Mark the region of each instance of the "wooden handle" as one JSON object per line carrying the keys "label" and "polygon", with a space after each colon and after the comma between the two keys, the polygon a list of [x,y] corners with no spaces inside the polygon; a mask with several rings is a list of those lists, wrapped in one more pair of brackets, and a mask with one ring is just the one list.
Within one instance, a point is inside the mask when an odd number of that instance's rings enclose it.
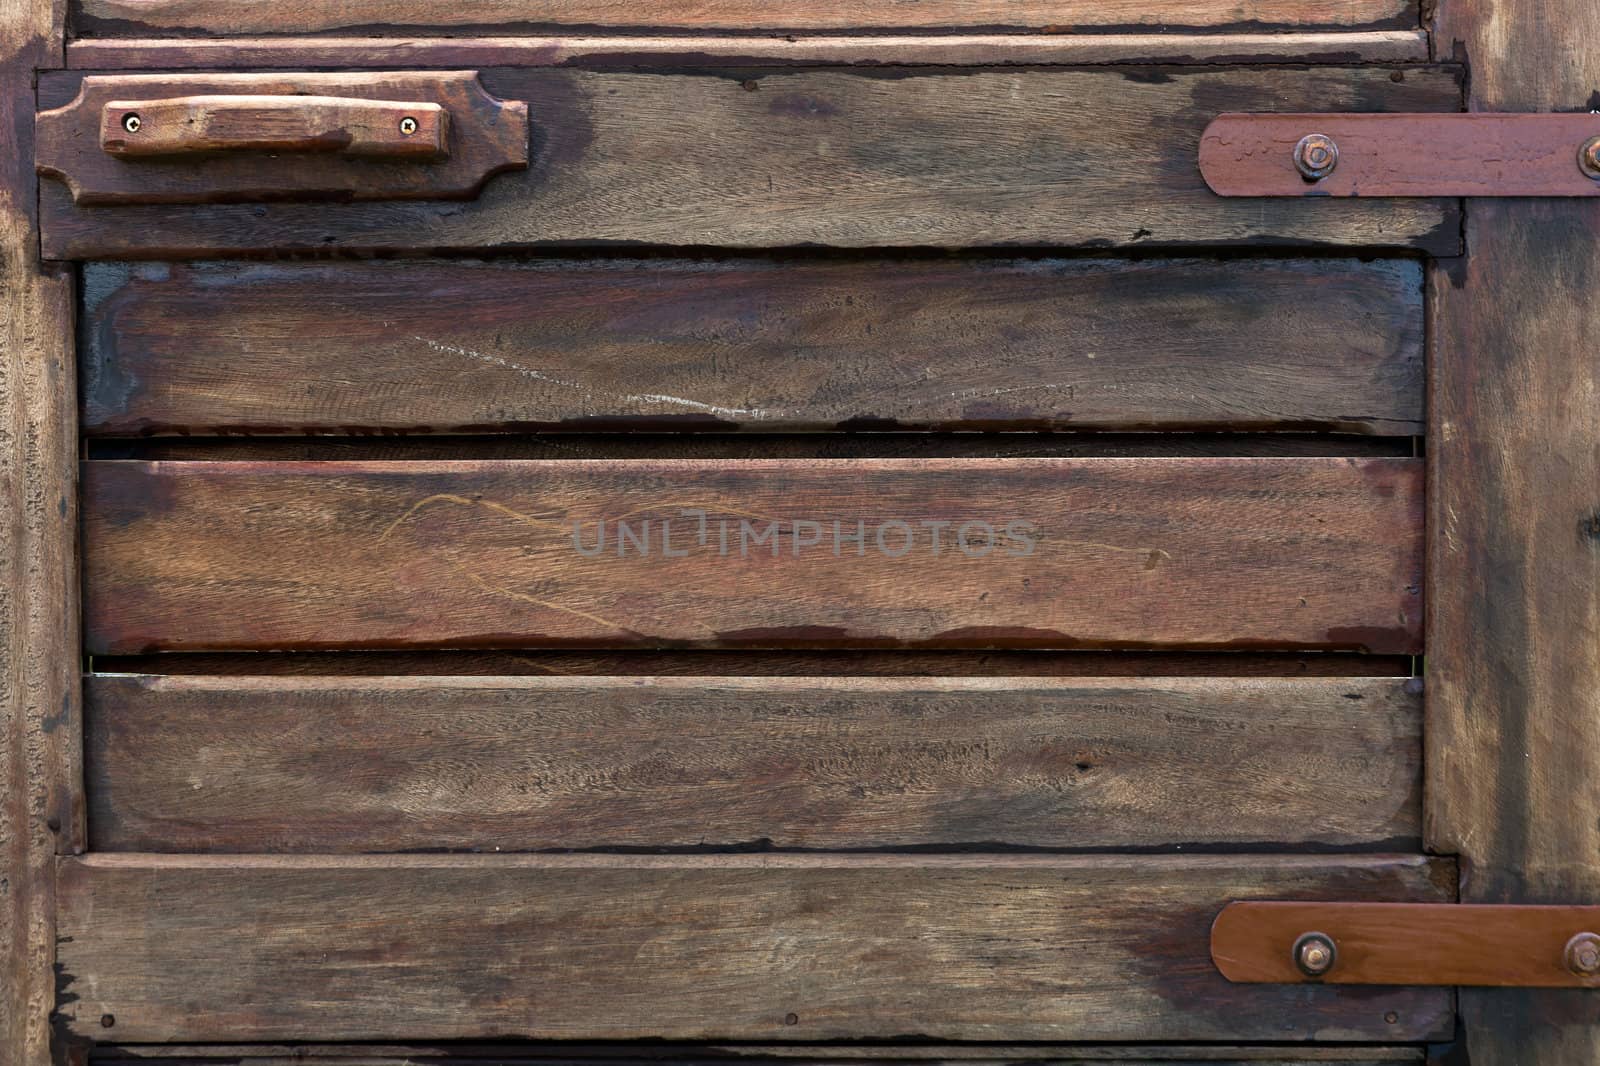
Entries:
{"label": "wooden handle", "polygon": [[447,157],[448,112],[438,104],[310,95],[198,95],[164,99],[136,101],[111,100],[102,107],[101,146],[109,154],[126,157],[167,156],[241,150],[338,153],[365,158],[405,160],[439,160]]}

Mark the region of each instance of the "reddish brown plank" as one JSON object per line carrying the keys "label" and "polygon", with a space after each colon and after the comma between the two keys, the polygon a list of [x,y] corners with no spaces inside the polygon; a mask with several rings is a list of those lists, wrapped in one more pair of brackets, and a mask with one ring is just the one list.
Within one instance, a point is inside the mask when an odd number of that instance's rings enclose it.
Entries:
{"label": "reddish brown plank", "polygon": [[502,1038],[832,1039],[918,1036],[930,1039],[1128,1041],[1418,1041],[1448,1035],[1454,1023],[1449,990],[1230,985],[1209,962],[1208,927],[1230,898],[1452,901],[1455,870],[1449,861],[1400,856],[1250,857],[737,856],[185,857],[99,855],[65,861],[61,867],[63,1026],[77,1036],[138,1042],[297,1040],[310,1032],[327,1041]]}
{"label": "reddish brown plank", "polygon": [[94,301],[86,322],[84,425],[93,434],[547,429],[734,427],[771,432],[836,428],[1285,428],[1407,435],[1422,429],[1422,269],[1413,261],[878,260],[848,263],[741,259],[708,263],[666,260],[494,264],[414,263],[154,266],[94,265],[85,274]]}
{"label": "reddish brown plank", "polygon": [[334,37],[80,38],[67,44],[68,67],[76,69],[294,68],[300,70],[338,67],[474,69],[507,66],[577,66],[589,68],[703,67],[709,59],[741,67],[838,65],[1077,66],[1112,63],[1238,63],[1295,61],[1324,63],[1417,62],[1430,59],[1427,32],[1414,27],[1393,30],[1259,33],[1164,33],[892,35],[672,36],[387,37]]}
{"label": "reddish brown plank", "polygon": [[247,0],[83,0],[76,9],[76,27],[95,36],[180,32],[222,34],[292,34],[378,27],[412,32],[493,26],[514,28],[565,25],[627,28],[655,26],[705,30],[792,30],[1009,27],[1030,28],[1151,26],[1166,27],[1248,26],[1252,28],[1416,26],[1415,0],[1349,0],[1331,5],[1320,0],[1033,0],[1025,5],[1001,0],[927,0],[914,4],[866,4],[848,0],[815,0],[802,4],[775,5],[757,0],[588,0],[465,0],[445,7],[425,0],[299,0],[293,3],[264,4]]}
{"label": "reddish brown plank", "polygon": [[90,462],[84,471],[87,641],[92,653],[209,649],[416,646],[622,646],[1273,647],[1415,652],[1420,636],[1421,463],[1413,460],[1192,460],[1094,460],[326,463],[287,464]]}
{"label": "reddish brown plank", "polygon": [[[1175,247],[1253,244],[1421,249],[1449,255],[1459,250],[1459,204],[1448,200],[1347,200],[1309,205],[1287,200],[1264,203],[1219,198],[1206,187],[1195,164],[1201,132],[1214,115],[1229,110],[1457,111],[1461,100],[1456,72],[1434,68],[1191,66],[950,70],[944,67],[757,69],[712,66],[693,70],[485,69],[481,80],[495,98],[529,102],[533,159],[528,170],[498,176],[469,204],[414,202],[75,206],[62,183],[48,180],[41,190],[44,252],[56,258],[184,258],[256,251],[404,251],[557,248],[633,245],[758,248]],[[69,102],[82,75],[68,72],[41,82],[41,102],[54,107]]]}
{"label": "reddish brown plank", "polygon": [[[1413,847],[1420,831],[1420,686],[1403,680],[1100,680],[789,678],[228,678],[103,676],[91,677],[86,706],[88,782],[94,850],[337,853],[431,849],[513,851],[565,848],[731,846],[763,841],[780,848],[860,849],[878,847],[999,845],[1079,848],[1253,845]],[[1194,782],[1204,780],[1207,803],[1192,804]]]}

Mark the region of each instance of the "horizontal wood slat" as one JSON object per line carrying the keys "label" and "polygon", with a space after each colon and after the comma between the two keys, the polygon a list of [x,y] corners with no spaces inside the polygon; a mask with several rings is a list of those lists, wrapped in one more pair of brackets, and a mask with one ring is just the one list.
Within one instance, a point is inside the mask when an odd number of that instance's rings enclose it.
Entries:
{"label": "horizontal wood slat", "polygon": [[61,1021],[75,1037],[131,1041],[383,1040],[501,1038],[815,1039],[920,1036],[930,1039],[1132,1041],[1415,1041],[1446,1036],[1453,1025],[1450,990],[1229,985],[1209,962],[1208,926],[1226,901],[1239,898],[1451,901],[1454,864],[1420,857],[1091,857],[795,856],[184,857],[98,855],[59,864]]}
{"label": "horizontal wood slat", "polygon": [[587,645],[596,646],[1307,647],[1414,653],[1420,642],[1422,464],[1416,460],[1191,460],[1132,460],[324,463],[289,464],[89,462],[84,471],[86,634],[91,653],[256,648]]}
{"label": "horizontal wood slat", "polygon": [[[1004,70],[925,68],[781,71],[731,68],[653,73],[523,68],[484,71],[483,84],[496,98],[529,102],[534,156],[529,170],[495,177],[474,203],[243,204],[76,207],[60,181],[41,183],[42,239],[47,256],[63,258],[186,257],[253,251],[511,249],[628,244],[744,247],[1165,247],[1274,244],[1419,248],[1447,255],[1459,250],[1459,204],[1446,200],[1245,201],[1219,198],[1206,187],[1195,162],[1204,126],[1224,111],[1456,111],[1461,107],[1457,74],[1440,69],[1160,67]],[[41,81],[42,106],[68,102],[81,75],[65,71]]]}
{"label": "horizontal wood slat", "polygon": [[[1401,680],[1098,680],[790,678],[344,678],[309,679],[91,676],[86,693],[86,754],[92,849],[109,851],[308,852],[730,846],[762,841],[781,848],[854,848],[992,844],[1076,848],[1249,844],[1397,846],[1420,837],[1420,686]],[[1206,803],[1193,804],[1195,782],[1205,781]]]}
{"label": "horizontal wood slat", "polygon": [[1421,432],[1423,375],[1420,265],[1410,261],[913,261],[823,262],[645,260],[511,265],[439,263],[151,266],[90,265],[85,280],[95,299],[84,326],[84,426],[89,433],[299,432],[722,427],[774,431],[844,428],[1148,428],[1319,429],[1409,436]]}
{"label": "horizontal wood slat", "polygon": [[1243,0],[964,0],[923,0],[917,3],[861,3],[856,0],[826,0],[778,5],[758,0],[462,0],[445,7],[427,0],[300,0],[291,4],[264,4],[250,0],[82,0],[75,8],[74,26],[82,33],[99,36],[174,32],[295,34],[355,29],[411,32],[496,27],[580,26],[629,28],[666,27],[707,30],[793,30],[1010,27],[1044,29],[1133,26],[1172,27],[1248,26],[1258,28],[1321,26],[1416,26],[1418,18],[1416,0]]}
{"label": "horizontal wood slat", "polygon": [[1088,65],[1114,63],[1241,63],[1287,61],[1350,64],[1360,62],[1422,62],[1429,59],[1428,33],[1416,27],[1390,30],[1319,32],[1232,33],[961,34],[957,35],[733,36],[387,37],[80,38],[66,43],[67,67],[74,69],[322,68],[339,67],[475,69],[502,66],[573,66],[587,68],[704,67],[709,60],[738,66],[889,65]]}
{"label": "horizontal wood slat", "polygon": [[1329,1063],[1422,1064],[1427,1056],[1423,1047],[1357,1045],[1292,1047],[1165,1044],[1153,1047],[1073,1044],[1005,1046],[793,1045],[696,1045],[682,1050],[658,1045],[635,1050],[633,1055],[612,1045],[565,1045],[549,1052],[530,1045],[453,1044],[446,1047],[410,1045],[298,1045],[240,1045],[96,1046],[95,1059],[120,1066],[188,1064],[197,1059],[224,1059],[237,1066],[349,1066],[352,1058],[359,1066],[570,1066],[577,1062],[601,1066],[847,1066],[864,1061],[912,1066],[1010,1066],[1017,1063],[1114,1063],[1118,1066],[1180,1066],[1191,1063],[1215,1066],[1322,1066]]}

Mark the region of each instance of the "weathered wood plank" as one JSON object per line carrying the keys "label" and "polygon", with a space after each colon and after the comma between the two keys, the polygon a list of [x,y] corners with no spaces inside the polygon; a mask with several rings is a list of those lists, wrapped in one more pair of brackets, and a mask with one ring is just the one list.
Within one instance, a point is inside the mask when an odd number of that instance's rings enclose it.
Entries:
{"label": "weathered wood plank", "polygon": [[561,428],[673,429],[687,425],[774,431],[856,428],[1318,429],[1403,436],[1422,432],[1422,268],[1413,261],[874,260],[850,263],[735,259],[721,262],[615,260],[504,265],[485,263],[91,265],[85,273],[84,422],[88,433],[321,433],[358,430],[471,432]]}
{"label": "weathered wood plank", "polygon": [[94,1054],[97,1061],[163,1066],[201,1059],[223,1059],[241,1066],[312,1066],[324,1062],[339,1066],[395,1066],[418,1063],[428,1066],[642,1066],[841,1066],[866,1060],[920,1066],[1004,1066],[1020,1061],[1041,1066],[1057,1063],[1115,1063],[1119,1066],[1179,1066],[1186,1063],[1204,1063],[1208,1066],[1322,1066],[1329,1063],[1421,1064],[1426,1054],[1422,1048],[1402,1046],[1304,1046],[1293,1048],[1262,1046],[1172,1045],[1145,1047],[1118,1045],[933,1046],[763,1045],[743,1044],[685,1048],[654,1046],[630,1056],[617,1046],[568,1044],[547,1053],[529,1046],[454,1044],[442,1048],[422,1045],[297,1045],[239,1045],[99,1046]]}
{"label": "weathered wood plank", "polygon": [[1451,900],[1454,864],[1416,857],[1158,857],[745,856],[183,857],[98,855],[63,861],[60,871],[65,1028],[74,1034],[136,1042],[292,1040],[313,1032],[324,1040],[485,1038],[820,1039],[917,1035],[932,1039],[1130,1041],[1414,1041],[1447,1034],[1454,1023],[1450,990],[1229,985],[1209,962],[1207,929],[1221,906],[1234,898]]}
{"label": "weathered wood plank", "polygon": [[637,36],[336,38],[81,38],[67,44],[67,65],[74,69],[292,68],[301,70],[338,67],[475,69],[506,66],[575,66],[587,68],[702,67],[710,61],[744,67],[837,65],[842,64],[980,66],[1090,65],[1112,63],[1242,63],[1287,61],[1348,64],[1363,62],[1421,62],[1430,59],[1427,33],[1419,28],[1365,31],[1249,33],[1121,33],[1025,35],[970,34],[934,36]]}
{"label": "weathered wood plank", "polygon": [[1420,635],[1421,462],[1413,460],[1193,460],[1084,460],[372,463],[281,464],[90,462],[85,468],[86,637],[91,653],[255,648],[425,646],[829,646],[1313,648],[1413,652]]}
{"label": "weathered wood plank", "polygon": [[[92,676],[85,696],[91,844],[95,851],[339,853],[430,849],[512,851],[570,848],[733,846],[764,840],[777,848],[843,848],[982,845],[1094,848],[1248,844],[1414,847],[1420,832],[1420,686],[1404,680],[1100,680],[785,678],[220,678]],[[1191,802],[1198,781],[1205,782],[1206,804]]]}
{"label": "weathered wood plank", "polygon": [[[1600,904],[1600,678],[1600,381],[1593,341],[1599,330],[1600,203],[1576,201],[1474,201],[1469,218],[1470,255],[1433,273],[1429,582],[1432,590],[1427,702],[1429,846],[1463,856],[1463,899],[1483,903]],[[1472,0],[1450,0],[1440,6],[1439,46],[1472,59],[1471,106],[1475,111],[1590,111],[1600,79],[1600,7],[1586,0],[1528,0],[1511,5]],[[1466,1052],[1475,1066],[1600,1062],[1600,999],[1581,990],[1461,990]]]}
{"label": "weathered wood plank", "polygon": [[1409,656],[1318,652],[1218,652],[991,650],[697,650],[665,651],[628,649],[569,651],[381,651],[204,653],[94,656],[96,672],[232,676],[661,676],[738,677],[742,676],[1017,677],[1412,677],[1412,660]]}
{"label": "weathered wood plank", "polygon": [[[759,248],[807,245],[842,247],[1169,247],[1268,244],[1413,248],[1452,254],[1459,249],[1458,202],[1434,200],[1250,201],[1215,197],[1194,165],[1202,130],[1222,110],[1456,111],[1461,103],[1456,73],[1442,69],[1186,67],[1008,70],[913,68],[785,71],[729,68],[655,73],[532,68],[485,70],[484,86],[500,99],[530,101],[534,158],[529,170],[497,177],[473,203],[248,204],[76,207],[59,181],[41,187],[45,253],[58,258],[187,257],[252,251],[499,249],[630,244]],[[81,74],[63,73],[40,86],[45,106],[67,103]]]}
{"label": "weathered wood plank", "polygon": [[72,335],[75,298],[72,274],[39,263],[31,123],[35,69],[60,66],[65,4],[44,0],[14,0],[0,7],[0,128],[8,132],[0,159],[0,1061],[7,1066],[48,1066],[52,1061],[50,1013],[54,1003],[55,920],[54,855],[81,846],[79,673],[75,538],[75,364]]}
{"label": "weathered wood plank", "polygon": [[467,0],[444,7],[426,0],[307,0],[269,4],[244,0],[84,0],[76,8],[75,29],[88,36],[164,33],[265,34],[282,35],[356,29],[448,32],[456,28],[565,26],[630,28],[665,27],[703,30],[805,30],[922,28],[965,29],[997,27],[1057,30],[1062,27],[1209,27],[1292,28],[1312,26],[1416,26],[1418,5],[1412,0],[1348,0],[1334,5],[1316,0],[1034,0],[1026,5],[1002,0],[925,0],[919,3],[862,4],[853,0],[815,0],[802,4],[775,5],[757,0],[586,0],[578,5],[564,0]]}

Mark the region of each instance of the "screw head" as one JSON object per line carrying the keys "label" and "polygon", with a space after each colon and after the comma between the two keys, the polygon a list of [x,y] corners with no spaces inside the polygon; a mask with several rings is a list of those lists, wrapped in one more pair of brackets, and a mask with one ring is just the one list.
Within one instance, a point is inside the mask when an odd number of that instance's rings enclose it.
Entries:
{"label": "screw head", "polygon": [[1294,148],[1294,161],[1297,169],[1307,181],[1318,181],[1331,174],[1337,165],[1339,154],[1336,142],[1326,134],[1312,133],[1302,138]]}
{"label": "screw head", "polygon": [[1591,977],[1600,975],[1600,936],[1590,932],[1581,932],[1572,937],[1567,943],[1565,949],[1565,959],[1567,967],[1573,974],[1583,977]]}
{"label": "screw head", "polygon": [[406,116],[401,119],[399,125],[399,129],[402,135],[407,136],[414,135],[418,129],[418,124],[415,118],[410,116]]}
{"label": "screw head", "polygon": [[122,121],[122,125],[126,132],[131,133],[137,133],[140,129],[142,125],[141,117],[136,113],[130,112],[123,117]]}
{"label": "screw head", "polygon": [[1580,168],[1587,177],[1596,180],[1600,180],[1600,136],[1596,136],[1589,139],[1580,149],[1578,158]]}
{"label": "screw head", "polygon": [[1319,932],[1308,932],[1301,935],[1294,943],[1292,954],[1296,967],[1308,977],[1319,977],[1328,973],[1336,963],[1337,957],[1336,945],[1331,937]]}

